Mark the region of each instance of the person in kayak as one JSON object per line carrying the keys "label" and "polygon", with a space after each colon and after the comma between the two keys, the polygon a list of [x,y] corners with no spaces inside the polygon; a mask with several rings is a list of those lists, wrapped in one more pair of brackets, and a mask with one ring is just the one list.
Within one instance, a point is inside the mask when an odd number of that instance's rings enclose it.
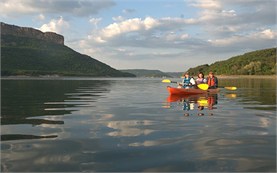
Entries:
{"label": "person in kayak", "polygon": [[196,84],[198,85],[203,83],[207,83],[207,81],[204,77],[204,76],[203,72],[199,72],[198,77],[196,80]]}
{"label": "person in kayak", "polygon": [[217,77],[215,77],[213,72],[211,71],[210,71],[208,76],[207,79],[207,84],[209,85],[209,89],[216,89],[218,86],[218,81]]}
{"label": "person in kayak", "polygon": [[178,85],[181,86],[184,88],[191,88],[195,86],[195,81],[193,77],[190,77],[189,72],[187,72],[184,74],[184,78],[183,81]]}

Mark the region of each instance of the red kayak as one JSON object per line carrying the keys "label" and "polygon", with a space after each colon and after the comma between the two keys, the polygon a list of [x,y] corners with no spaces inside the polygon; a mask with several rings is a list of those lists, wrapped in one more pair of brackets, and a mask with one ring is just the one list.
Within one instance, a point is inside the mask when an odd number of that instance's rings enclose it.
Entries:
{"label": "red kayak", "polygon": [[188,88],[175,88],[168,86],[167,89],[171,96],[172,95],[189,95],[198,94],[213,93],[217,93],[219,92],[219,88],[215,89],[201,90],[202,89]]}

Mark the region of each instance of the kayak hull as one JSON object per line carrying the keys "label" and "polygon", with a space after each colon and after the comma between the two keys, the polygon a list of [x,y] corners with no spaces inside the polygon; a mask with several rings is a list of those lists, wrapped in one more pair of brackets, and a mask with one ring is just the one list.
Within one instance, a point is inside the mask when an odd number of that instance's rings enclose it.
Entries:
{"label": "kayak hull", "polygon": [[215,89],[201,90],[202,89],[188,88],[175,88],[168,86],[167,89],[170,95],[189,95],[200,94],[213,93],[217,93],[219,92],[219,88]]}

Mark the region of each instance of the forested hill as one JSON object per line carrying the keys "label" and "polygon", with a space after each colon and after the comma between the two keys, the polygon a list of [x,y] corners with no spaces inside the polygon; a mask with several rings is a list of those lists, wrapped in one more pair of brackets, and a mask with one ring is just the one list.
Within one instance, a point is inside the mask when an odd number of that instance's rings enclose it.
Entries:
{"label": "forested hill", "polygon": [[269,49],[259,50],[251,52],[246,53],[242,55],[236,56],[224,61],[219,61],[214,63],[210,65],[206,64],[195,67],[188,70],[192,75],[197,75],[199,71],[201,71],[206,74],[210,71],[214,72],[218,75],[271,75],[276,74],[276,48],[271,48]]}
{"label": "forested hill", "polygon": [[122,72],[86,55],[81,54],[64,45],[64,37],[56,33],[48,32],[44,33],[36,29],[16,26],[7,24],[1,22],[1,76],[20,75],[34,76],[45,75],[77,76],[109,77],[136,77],[132,74]]}

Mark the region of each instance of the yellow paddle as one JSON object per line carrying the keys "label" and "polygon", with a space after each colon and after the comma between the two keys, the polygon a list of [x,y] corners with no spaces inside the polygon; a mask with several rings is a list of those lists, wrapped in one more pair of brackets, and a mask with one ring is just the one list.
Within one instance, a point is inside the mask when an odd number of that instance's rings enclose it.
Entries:
{"label": "yellow paddle", "polygon": [[177,82],[169,80],[170,79],[165,79],[161,81],[164,83],[177,83]]}
{"label": "yellow paddle", "polygon": [[202,90],[208,90],[209,86],[210,85],[206,84],[202,83],[204,84],[198,84],[197,87]]}
{"label": "yellow paddle", "polygon": [[[200,84],[198,85],[197,85],[199,89],[203,90],[207,90],[209,88],[208,84]],[[228,87],[230,86],[226,87],[220,86],[217,88],[224,88],[228,90],[234,90],[232,91],[237,90],[237,87],[232,86]]]}

